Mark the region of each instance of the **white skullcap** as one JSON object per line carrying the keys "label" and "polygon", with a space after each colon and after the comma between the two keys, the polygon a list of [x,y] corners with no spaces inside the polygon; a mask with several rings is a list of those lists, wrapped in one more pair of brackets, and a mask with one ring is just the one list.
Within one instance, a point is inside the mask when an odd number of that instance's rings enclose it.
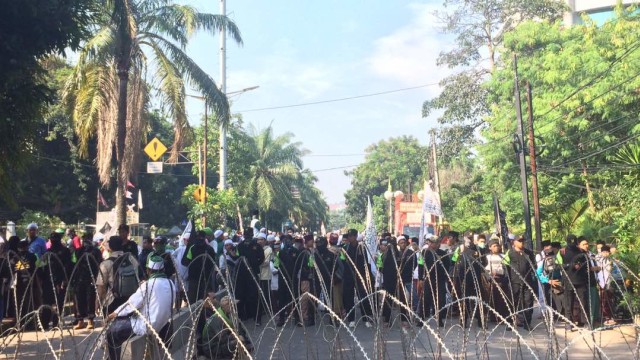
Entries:
{"label": "white skullcap", "polygon": [[38,229],[38,225],[35,223],[30,223],[27,227],[28,230],[34,229],[36,230]]}
{"label": "white skullcap", "polygon": [[402,239],[402,240],[406,240],[406,238],[405,237],[401,235],[401,237],[400,235],[397,239],[398,241]]}
{"label": "white skullcap", "polygon": [[267,237],[265,233],[261,232],[255,237],[258,239],[266,239]]}
{"label": "white skullcap", "polygon": [[276,240],[274,239],[276,239],[274,235],[268,235],[267,237],[267,241],[272,242]]}
{"label": "white skullcap", "polygon": [[233,241],[229,239],[228,239],[224,241],[224,245],[226,246],[227,245],[235,245]]}
{"label": "white skullcap", "polygon": [[264,228],[262,228],[258,231],[261,233],[265,233],[266,234],[267,229],[263,227]]}
{"label": "white skullcap", "polygon": [[215,231],[214,234],[214,238],[217,238],[221,236],[222,234],[223,236],[223,231],[219,229]]}
{"label": "white skullcap", "polygon": [[224,237],[228,237],[230,235],[226,232],[224,232],[223,235]]}
{"label": "white skullcap", "polygon": [[147,262],[147,268],[151,269],[152,270],[160,270],[164,269],[164,261],[161,257],[157,256],[153,255],[155,256],[149,256]]}

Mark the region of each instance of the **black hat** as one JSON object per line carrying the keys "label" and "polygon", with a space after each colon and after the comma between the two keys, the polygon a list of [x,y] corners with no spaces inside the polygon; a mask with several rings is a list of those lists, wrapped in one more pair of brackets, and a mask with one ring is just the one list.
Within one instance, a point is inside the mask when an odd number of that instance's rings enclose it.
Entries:
{"label": "black hat", "polygon": [[123,239],[118,236],[111,236],[108,241],[108,245],[110,250],[113,251],[121,251],[123,248],[122,240]]}
{"label": "black hat", "polygon": [[349,229],[346,235],[348,236],[346,237],[354,236],[358,237],[358,231],[355,229]]}
{"label": "black hat", "polygon": [[550,243],[551,247],[560,249],[562,247],[560,242],[552,242]]}
{"label": "black hat", "polygon": [[162,244],[167,244],[168,240],[166,237],[162,236],[156,236],[153,241],[153,243]]}
{"label": "black hat", "polygon": [[488,244],[489,248],[490,247],[495,244],[496,245],[501,245],[499,240],[497,240],[493,239],[495,240],[490,240]]}
{"label": "black hat", "polygon": [[552,243],[548,240],[545,240],[541,242],[541,247],[543,247],[543,248],[547,246],[550,246],[551,244]]}

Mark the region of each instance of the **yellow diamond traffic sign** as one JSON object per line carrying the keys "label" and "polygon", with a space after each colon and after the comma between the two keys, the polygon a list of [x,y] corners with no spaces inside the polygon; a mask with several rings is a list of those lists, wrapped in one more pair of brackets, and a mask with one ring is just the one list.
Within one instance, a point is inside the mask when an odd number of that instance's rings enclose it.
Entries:
{"label": "yellow diamond traffic sign", "polygon": [[204,202],[206,197],[206,190],[204,186],[200,185],[194,190],[193,196],[194,198],[197,202]]}
{"label": "yellow diamond traffic sign", "polygon": [[152,161],[156,161],[167,151],[167,147],[159,140],[155,137],[154,139],[150,141],[144,149],[145,153],[150,157]]}

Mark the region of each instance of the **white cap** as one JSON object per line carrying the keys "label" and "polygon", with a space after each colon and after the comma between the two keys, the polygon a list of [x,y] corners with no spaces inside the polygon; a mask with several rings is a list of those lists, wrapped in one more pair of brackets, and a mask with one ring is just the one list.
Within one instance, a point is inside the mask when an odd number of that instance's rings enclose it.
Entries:
{"label": "white cap", "polygon": [[268,240],[266,241],[272,242],[276,240],[274,239],[276,239],[274,235],[268,235],[266,239]]}
{"label": "white cap", "polygon": [[31,223],[27,226],[27,230],[35,229],[36,230],[38,229],[38,225],[35,223]]}
{"label": "white cap", "polygon": [[230,235],[226,232],[224,232],[223,235],[224,237],[228,237]]}
{"label": "white cap", "polygon": [[229,239],[228,239],[224,241],[224,245],[226,246],[227,245],[235,245],[233,241]]}
{"label": "white cap", "polygon": [[401,235],[401,236],[398,237],[397,240],[398,241],[402,239],[402,240],[406,240],[406,238],[405,237]]}
{"label": "white cap", "polygon": [[222,236],[224,232],[221,230],[219,229],[215,231],[214,234],[214,238],[217,238],[221,236],[221,234]]}
{"label": "white cap", "polygon": [[265,233],[266,235],[267,229],[263,227],[264,228],[262,228],[258,231],[261,233]]}
{"label": "white cap", "polygon": [[164,260],[160,257],[155,255],[153,256],[149,256],[147,262],[147,268],[148,268],[152,270],[160,270],[164,269]]}
{"label": "white cap", "polygon": [[515,240],[515,235],[510,233],[509,235],[508,233],[508,239],[511,240]]}
{"label": "white cap", "polygon": [[266,239],[267,237],[265,233],[261,232],[255,237],[258,239]]}

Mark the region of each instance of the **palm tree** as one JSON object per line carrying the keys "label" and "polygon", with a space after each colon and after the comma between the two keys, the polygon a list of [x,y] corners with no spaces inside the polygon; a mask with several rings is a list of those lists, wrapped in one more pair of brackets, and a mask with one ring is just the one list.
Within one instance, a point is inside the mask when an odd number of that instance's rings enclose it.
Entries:
{"label": "palm tree", "polygon": [[304,169],[301,173],[296,185],[296,187],[300,195],[297,198],[291,211],[295,220],[303,227],[312,228],[322,222],[327,223],[328,215],[328,206],[324,198],[322,192],[314,185],[318,180],[316,176],[308,169]]}
{"label": "palm tree", "polygon": [[290,186],[298,180],[302,166],[302,156],[306,153],[299,142],[290,142],[294,134],[288,133],[275,137],[271,126],[259,132],[252,126],[249,131],[251,139],[247,149],[250,154],[251,162],[249,166],[251,176],[248,182],[248,190],[262,211],[276,210],[286,214],[286,210],[293,204]]}
{"label": "palm tree", "polygon": [[95,26],[95,32],[80,52],[78,62],[66,86],[65,99],[72,115],[82,155],[87,156],[88,141],[96,134],[98,142],[97,163],[99,178],[102,186],[110,186],[114,147],[115,151],[117,186],[116,210],[118,223],[126,223],[125,193],[127,181],[136,165],[145,125],[145,116],[149,97],[147,79],[158,93],[173,119],[175,134],[170,160],[175,160],[182,146],[188,125],[185,107],[185,81],[202,93],[207,105],[214,109],[222,122],[228,122],[229,106],[226,96],[218,88],[213,79],[200,68],[185,52],[190,37],[196,30],[203,30],[213,34],[224,28],[237,43],[242,43],[239,31],[235,24],[225,16],[202,13],[190,6],[175,4],[170,0],[98,0],[102,11]]}

